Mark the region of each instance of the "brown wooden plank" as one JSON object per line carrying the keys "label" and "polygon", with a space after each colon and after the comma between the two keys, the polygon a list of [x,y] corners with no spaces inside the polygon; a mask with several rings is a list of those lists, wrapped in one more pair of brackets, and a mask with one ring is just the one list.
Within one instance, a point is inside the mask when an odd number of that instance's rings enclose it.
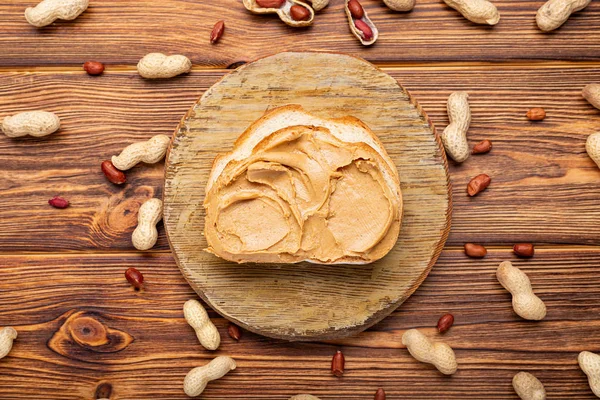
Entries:
{"label": "brown wooden plank", "polygon": [[[227,322],[212,312],[211,316],[222,334],[222,345],[215,354],[232,355],[238,362],[238,369],[223,379],[210,384],[203,399],[283,399],[300,392],[310,392],[324,399],[367,399],[380,387],[384,387],[391,398],[431,399],[516,399],[510,383],[513,375],[520,370],[532,371],[545,385],[550,399],[594,399],[576,362],[578,352],[584,350],[599,351],[600,332],[598,319],[600,288],[597,266],[600,261],[600,248],[565,248],[557,250],[539,250],[533,260],[513,262],[529,274],[535,290],[548,306],[548,315],[543,322],[523,321],[512,312],[509,295],[495,279],[495,269],[502,259],[514,259],[508,250],[492,250],[485,260],[469,260],[459,251],[445,251],[425,282],[400,309],[370,330],[355,338],[337,343],[292,343],[268,339],[246,332],[238,344],[226,335]],[[214,355],[200,347],[193,332],[182,317],[182,303],[194,295],[168,254],[91,254],[52,255],[0,256],[0,326],[13,325],[20,333],[12,352],[0,362],[0,398],[25,399],[53,398],[60,399],[92,398],[99,383],[108,382],[114,387],[111,399],[141,398],[184,399],[182,380],[189,369],[203,363]],[[439,339],[434,327],[439,317],[446,312],[454,313],[456,323],[442,338],[456,350],[460,370],[452,378],[444,377],[431,367],[414,361],[399,343],[403,330],[416,327]],[[59,341],[60,346],[50,340],[69,315],[81,311],[111,328],[132,336],[134,341],[122,348],[80,346],[67,340]],[[147,285],[144,291],[136,292],[124,281],[123,270],[134,265],[144,273]],[[330,358],[337,348],[346,354],[346,374],[340,379],[331,376],[329,370]]]}
{"label": "brown wooden plank", "polygon": [[[108,183],[100,171],[99,164],[130,143],[160,133],[171,134],[182,116],[202,93],[223,75],[223,71],[194,72],[187,76],[160,82],[145,82],[132,72],[108,73],[101,77],[89,77],[82,73],[0,73],[0,118],[22,110],[42,108],[57,112],[64,124],[60,132],[44,139],[11,139],[0,135],[0,169],[2,197],[0,204],[0,251],[25,251],[103,249],[112,251],[131,248],[130,235],[136,224],[136,210],[145,198],[162,195],[163,164],[136,167],[128,173],[129,183],[120,188]],[[600,210],[600,171],[586,155],[584,146],[587,135],[600,129],[600,113],[581,97],[581,89],[585,84],[600,80],[600,68],[584,67],[533,68],[522,66],[496,66],[459,69],[451,67],[389,70],[419,101],[441,132],[447,123],[445,101],[452,90],[468,90],[474,116],[469,136],[471,144],[486,138],[494,141],[494,149],[487,155],[473,156],[459,167],[451,162],[450,173],[454,187],[453,225],[448,244],[461,245],[467,241],[506,245],[519,241],[542,243],[598,243]],[[489,173],[493,181],[487,191],[474,198],[467,198],[465,189],[469,179],[480,173]],[[549,115],[544,122],[528,122],[524,116],[529,107],[543,106]],[[51,209],[46,201],[57,193],[73,202],[67,210]],[[169,249],[161,228],[157,249]]]}
{"label": "brown wooden plank", "polygon": [[[543,33],[535,25],[535,13],[544,1],[495,0],[502,20],[496,27],[474,25],[439,0],[419,0],[411,13],[395,13],[386,8],[381,1],[363,1],[364,6],[381,33],[378,42],[371,48],[365,49],[350,33],[341,1],[335,1],[317,16],[314,26],[307,29],[296,29],[286,26],[275,16],[255,16],[246,11],[240,0],[202,1],[171,0],[157,1],[140,1],[114,0],[92,1],[89,9],[74,22],[60,22],[41,30],[28,25],[23,15],[25,8],[37,2],[30,0],[14,0],[0,4],[0,24],[3,28],[0,34],[0,66],[17,65],[35,66],[46,65],[77,65],[92,59],[112,64],[135,64],[146,53],[156,51],[187,54],[196,65],[221,67],[286,50],[334,50],[361,56],[378,62],[444,60],[448,61],[531,60],[569,59],[574,60],[600,60],[600,33],[597,28],[600,18],[600,4],[593,2],[584,10],[573,15],[564,27],[553,33]],[[209,45],[209,35],[212,27],[219,18],[226,21],[226,33],[218,45]]]}

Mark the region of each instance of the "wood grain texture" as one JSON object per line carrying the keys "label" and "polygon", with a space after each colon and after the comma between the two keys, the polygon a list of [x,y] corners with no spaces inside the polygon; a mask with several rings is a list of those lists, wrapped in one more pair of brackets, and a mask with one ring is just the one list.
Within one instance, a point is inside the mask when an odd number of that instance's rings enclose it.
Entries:
{"label": "wood grain texture", "polygon": [[[465,242],[482,242],[488,244],[509,244],[520,241],[543,243],[598,244],[600,209],[600,172],[585,152],[585,139],[589,133],[600,130],[600,113],[580,97],[584,84],[600,80],[600,68],[571,66],[538,68],[514,65],[494,65],[459,69],[452,67],[387,69],[389,73],[406,87],[419,102],[440,130],[448,123],[445,102],[452,90],[469,91],[473,117],[469,138],[471,144],[487,138],[494,142],[492,153],[472,157],[461,165],[449,165],[453,187],[453,226],[448,243],[461,246]],[[127,173],[128,183],[121,187],[109,184],[100,171],[100,163],[130,143],[162,133],[171,135],[181,118],[207,88],[223,76],[224,71],[199,72],[162,82],[146,82],[132,72],[107,73],[100,77],[90,77],[83,73],[0,73],[0,118],[24,110],[41,108],[56,112],[62,119],[62,129],[46,139],[11,139],[0,135],[0,187],[4,201],[0,202],[0,251],[50,251],[93,250],[116,251],[131,248],[130,235],[135,226],[137,209],[145,199],[162,195],[163,164],[137,166]],[[474,198],[468,198],[465,193],[468,180],[479,173],[488,173],[493,179],[487,191]],[[526,110],[535,106],[545,107],[548,117],[542,122],[529,122],[525,117]],[[55,195],[61,195],[71,200],[72,206],[65,210],[51,209],[46,201]],[[157,250],[168,250],[168,245],[161,226]]]}
{"label": "wood grain texture", "polygon": [[[458,250],[446,250],[423,285],[393,314],[361,335],[332,343],[287,343],[246,332],[238,344],[226,335],[226,320],[209,311],[224,338],[218,354],[233,355],[240,367],[221,380],[211,383],[202,399],[286,399],[293,394],[310,392],[324,399],[370,400],[378,386],[386,389],[389,399],[517,399],[509,382],[521,370],[532,372],[544,383],[550,399],[595,399],[575,359],[580,350],[600,352],[598,247],[568,246],[564,244],[599,244],[600,172],[584,152],[585,137],[600,128],[600,112],[586,103],[579,94],[585,84],[600,81],[600,2],[593,2],[554,33],[542,34],[534,24],[535,12],[545,1],[494,0],[503,18],[494,28],[473,25],[439,0],[420,0],[412,13],[392,13],[378,0],[361,1],[383,34],[375,46],[364,49],[349,32],[340,1],[333,0],[310,29],[293,30],[273,16],[254,16],[244,10],[240,0],[91,0],[90,9],[74,22],[59,22],[40,31],[26,24],[22,12],[38,0],[8,0],[0,3],[0,117],[36,107],[58,112],[64,129],[46,139],[10,140],[0,134],[0,326],[13,325],[20,331],[12,353],[0,361],[0,399],[186,399],[182,389],[183,378],[190,368],[206,363],[214,355],[202,349],[182,314],[183,301],[195,296],[172,259],[162,225],[158,245],[149,253],[132,252],[130,239],[139,206],[146,198],[162,196],[163,165],[139,166],[130,171],[125,187],[112,186],[102,175],[98,165],[130,143],[162,133],[171,135],[180,119],[206,89],[228,72],[220,69],[284,50],[337,50],[373,60],[409,89],[441,130],[447,123],[445,100],[453,90],[468,90],[473,111],[470,143],[490,138],[495,144],[491,153],[450,167],[454,193],[454,224],[448,243],[457,247],[468,241],[495,244],[485,260],[468,259]],[[553,246],[537,246],[535,259],[514,261],[529,274],[536,292],[548,305],[548,317],[540,323],[523,322],[510,309],[510,296],[495,280],[494,271],[500,261],[513,258],[509,247],[518,240]],[[404,330],[416,327],[437,338],[434,328],[440,314],[453,312],[456,324],[443,338],[456,349],[460,371],[450,379],[411,358],[399,341]],[[196,65],[192,74],[161,82],[142,81],[133,68],[140,58],[150,51],[187,54]],[[469,199],[464,192],[469,179],[482,171],[492,175],[492,185],[477,198]],[[133,265],[146,275],[146,291],[136,292],[124,281],[123,272]],[[330,375],[330,358],[338,348],[346,355],[346,374],[341,380]],[[86,77],[80,64],[93,59],[108,63],[104,77]],[[219,45],[209,45],[210,30],[218,19],[225,19],[226,31]],[[525,112],[533,106],[544,106],[549,116],[540,124],[526,121]],[[65,210],[52,209],[45,202],[57,193],[68,198],[73,205]]]}
{"label": "wood grain texture", "polygon": [[[509,249],[492,249],[486,259],[470,260],[460,251],[444,251],[428,278],[400,309],[373,328],[353,338],[337,343],[292,343],[265,338],[248,332],[237,343],[226,335],[227,322],[211,311],[210,315],[222,335],[221,348],[214,353],[203,350],[183,317],[182,307],[185,300],[196,297],[169,254],[80,254],[0,256],[0,326],[12,325],[20,332],[12,352],[0,362],[0,399],[39,399],[41,394],[52,399],[91,399],[99,383],[109,383],[112,387],[112,399],[185,399],[182,389],[183,378],[190,368],[204,363],[218,353],[236,358],[239,368],[221,380],[211,383],[202,399],[286,399],[293,394],[310,392],[324,399],[369,399],[378,387],[384,387],[391,399],[517,399],[511,388],[511,377],[520,370],[532,372],[543,382],[551,399],[594,399],[584,375],[577,365],[576,358],[579,350],[599,351],[600,331],[598,322],[600,287],[597,266],[600,262],[600,248],[565,247],[561,250],[539,250],[532,260],[515,260]],[[548,314],[543,322],[523,321],[512,310],[509,295],[495,279],[495,268],[504,259],[511,259],[529,275],[535,291],[547,304]],[[433,367],[416,362],[399,343],[405,329],[417,327],[438,340],[444,340],[456,350],[460,371],[450,378],[442,376]],[[133,340],[121,350],[66,342],[60,347],[53,345],[51,340],[70,317],[79,312],[109,328],[131,335]],[[133,264],[145,275],[146,289],[137,293],[124,279],[123,272]],[[337,348],[346,355],[346,373],[340,380],[329,373],[330,359]],[[442,338],[434,332],[437,319],[446,311],[455,315],[455,324]]]}
{"label": "wood grain texture", "polygon": [[[303,340],[345,337],[360,332],[388,315],[414,291],[426,276],[444,246],[450,227],[451,204],[448,171],[440,139],[435,134],[429,120],[393,78],[363,60],[340,54],[306,53],[282,53],[243,66],[209,89],[199,102],[192,107],[176,132],[168,155],[164,193],[164,222],[173,253],[183,273],[199,295],[220,313],[243,327],[263,335],[291,340]],[[312,263],[242,265],[226,261],[203,250],[209,246],[204,236],[205,212],[203,205],[206,185],[216,156],[230,151],[237,138],[268,109],[297,103],[309,113],[322,118],[341,118],[351,114],[365,123],[380,140],[401,176],[403,210],[400,237],[387,256],[369,265],[316,265]]]}
{"label": "wood grain texture", "polygon": [[[186,54],[196,65],[223,67],[242,61],[248,61],[282,51],[337,50],[380,62],[444,60],[448,61],[535,60],[600,60],[600,33],[597,28],[600,18],[600,4],[593,2],[584,10],[573,15],[563,27],[552,33],[542,33],[535,24],[536,11],[545,1],[494,0],[501,14],[500,23],[494,27],[473,24],[439,0],[419,0],[414,10],[408,13],[396,13],[386,8],[380,0],[365,0],[363,5],[381,33],[378,42],[371,48],[365,49],[351,34],[344,14],[342,1],[334,1],[316,17],[315,24],[307,29],[296,29],[286,26],[275,16],[252,15],[243,6],[241,0],[199,1],[182,0],[144,1],[112,0],[91,0],[89,9],[75,21],[56,23],[40,30],[28,25],[23,15],[25,8],[37,2],[29,0],[12,0],[0,4],[0,24],[3,28],[0,34],[0,66],[79,65],[91,59],[111,64],[135,65],[144,54],[156,51]],[[226,31],[218,46],[209,43],[210,32],[216,20],[225,19]]]}

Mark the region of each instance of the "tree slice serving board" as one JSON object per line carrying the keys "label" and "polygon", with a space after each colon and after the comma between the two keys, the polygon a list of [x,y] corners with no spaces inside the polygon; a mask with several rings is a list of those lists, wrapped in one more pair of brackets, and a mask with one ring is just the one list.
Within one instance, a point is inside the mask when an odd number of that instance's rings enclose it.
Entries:
{"label": "tree slice serving board", "polygon": [[[451,210],[451,194],[446,160],[440,140],[427,116],[403,88],[391,77],[364,60],[345,55],[325,53],[281,53],[243,66],[228,75],[208,90],[183,119],[176,132],[168,155],[164,199],[164,221],[170,244],[179,267],[195,291],[215,310],[229,320],[251,331],[267,336],[291,340],[319,340],[346,337],[368,328],[388,315],[410,296],[425,278],[442,250],[450,228]],[[225,261],[205,251],[203,199],[208,176],[217,153],[230,151],[236,138],[269,109],[288,104],[300,104],[309,112],[325,118],[335,118],[350,115],[361,119],[378,135],[399,170],[404,207],[400,237],[394,249],[383,259],[368,265],[268,264],[237,264]]]}

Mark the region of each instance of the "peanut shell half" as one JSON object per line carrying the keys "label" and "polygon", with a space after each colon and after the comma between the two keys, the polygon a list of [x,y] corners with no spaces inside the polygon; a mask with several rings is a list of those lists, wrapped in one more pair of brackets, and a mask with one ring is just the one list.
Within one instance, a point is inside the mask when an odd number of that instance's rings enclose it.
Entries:
{"label": "peanut shell half", "polygon": [[[267,8],[259,6],[256,0],[243,0],[243,3],[246,9],[251,12],[257,14],[277,14],[282,21],[288,25],[294,27],[304,27],[312,25],[315,13],[313,8],[307,4],[297,0],[285,0],[279,8]],[[310,14],[310,18],[306,20],[297,21],[292,18],[290,12],[291,6],[298,5],[307,9]]]}
{"label": "peanut shell half", "polygon": [[349,22],[349,26],[351,31],[358,39],[363,45],[368,46],[374,44],[378,38],[378,30],[371,20],[370,20],[366,11],[364,11],[364,16],[359,20],[366,24],[372,31],[372,39],[366,39],[363,34],[355,25],[355,19],[353,18],[348,6],[349,0],[345,0],[345,11]]}

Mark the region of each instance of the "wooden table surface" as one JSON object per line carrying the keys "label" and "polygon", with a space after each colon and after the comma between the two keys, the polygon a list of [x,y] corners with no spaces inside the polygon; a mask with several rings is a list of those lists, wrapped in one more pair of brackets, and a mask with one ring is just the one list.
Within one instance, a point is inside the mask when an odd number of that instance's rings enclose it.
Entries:
{"label": "wooden table surface", "polygon": [[[379,0],[362,1],[381,33],[377,45],[364,49],[349,32],[341,0],[334,0],[317,18],[314,27],[298,30],[287,27],[274,16],[249,15],[239,0],[91,0],[90,8],[76,20],[37,30],[26,23],[22,12],[36,0],[0,0],[0,119],[20,111],[41,108],[58,113],[64,126],[58,133],[43,139],[11,139],[0,135],[0,326],[12,325],[20,332],[12,352],[0,362],[0,399],[185,399],[181,384],[188,369],[205,363],[216,354],[232,355],[239,367],[224,378],[210,384],[202,399],[286,399],[297,393],[311,393],[323,399],[372,399],[377,387],[384,387],[390,399],[517,399],[510,384],[514,373],[529,370],[544,383],[550,399],[595,399],[577,362],[578,351],[600,351],[600,171],[584,152],[587,134],[600,130],[600,113],[580,97],[583,85],[600,81],[600,2],[594,1],[555,32],[543,34],[535,25],[535,12],[544,1],[495,0],[503,19],[494,27],[473,25],[439,0],[419,0],[412,13],[391,13]],[[145,199],[163,194],[163,164],[136,167],[128,173],[128,183],[120,187],[108,183],[99,168],[101,162],[128,144],[160,133],[171,135],[181,117],[203,92],[231,69],[244,62],[283,50],[334,50],[365,57],[399,80],[418,100],[441,131],[448,122],[444,104],[451,91],[469,91],[473,117],[469,138],[471,144],[487,138],[495,143],[491,154],[472,157],[462,165],[450,164],[454,201],[453,227],[444,252],[423,285],[392,315],[359,336],[333,343],[287,343],[247,333],[236,343],[226,333],[227,321],[210,312],[224,340],[216,353],[203,350],[182,315],[182,303],[195,295],[176,267],[161,225],[158,245],[150,252],[135,251],[130,242],[138,208]],[[455,349],[460,369],[453,377],[444,377],[431,367],[414,361],[399,341],[404,330],[417,327],[434,337],[437,319],[447,311],[455,315],[455,326],[442,338]],[[527,272],[549,311],[543,322],[523,321],[512,312],[509,295],[494,278],[497,265],[507,258]],[[171,80],[145,81],[136,74],[135,64],[146,52],[185,53],[195,63],[192,73]],[[493,181],[487,191],[471,199],[464,190],[470,178],[480,173],[488,173]],[[133,265],[145,275],[147,289],[136,293],[125,280],[122,272]],[[536,254],[532,260],[516,260],[511,251],[513,242],[535,242]],[[467,259],[461,247],[466,242],[484,243],[490,251],[484,260]],[[338,348],[346,355],[346,372],[341,379],[330,375],[330,360]],[[105,75],[90,78],[80,67],[88,59],[107,63]],[[213,23],[224,18],[227,31],[219,44],[210,46],[208,39]],[[535,105],[546,109],[548,116],[543,122],[528,122],[524,113]],[[76,341],[68,331],[73,322],[90,326],[91,334]],[[58,194],[72,201],[67,210],[51,209],[46,200]]]}

